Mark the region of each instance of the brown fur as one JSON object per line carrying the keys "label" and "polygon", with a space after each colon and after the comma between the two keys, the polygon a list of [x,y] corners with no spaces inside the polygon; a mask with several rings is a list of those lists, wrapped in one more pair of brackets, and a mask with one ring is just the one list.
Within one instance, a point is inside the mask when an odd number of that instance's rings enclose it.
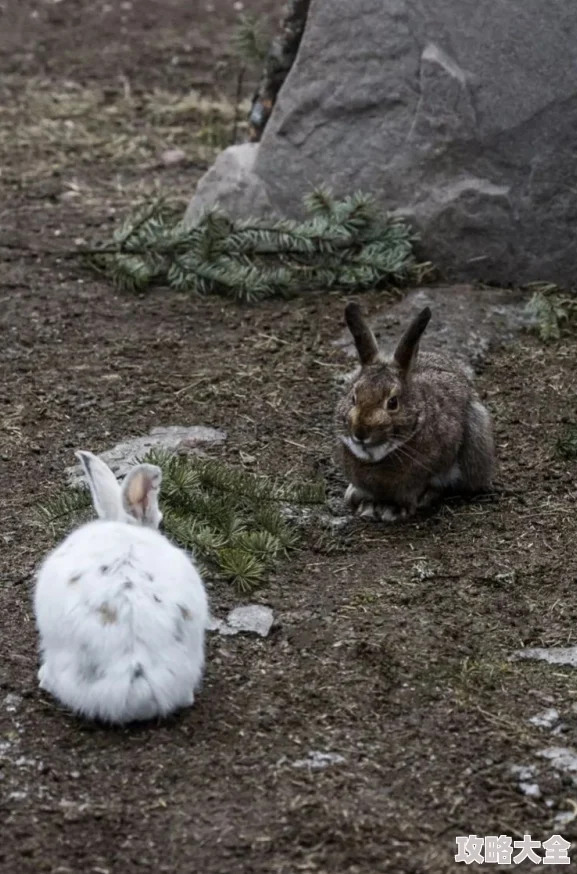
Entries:
{"label": "brown fur", "polygon": [[110,606],[108,603],[104,602],[98,609],[101,619],[102,625],[113,624],[117,621],[118,617],[117,612],[115,608]]}
{"label": "brown fur", "polygon": [[[490,418],[463,368],[445,355],[418,352],[419,343],[432,314],[428,308],[419,313],[406,329],[391,359],[385,360],[379,351],[375,338],[356,304],[348,304],[345,315],[359,354],[361,372],[339,404],[336,412],[340,462],[350,484],[345,498],[351,509],[371,518],[393,519],[412,515],[420,507],[427,506],[447,492],[475,493],[490,489],[494,466],[494,451]],[[357,452],[367,456],[361,459],[343,441],[348,439]]]}

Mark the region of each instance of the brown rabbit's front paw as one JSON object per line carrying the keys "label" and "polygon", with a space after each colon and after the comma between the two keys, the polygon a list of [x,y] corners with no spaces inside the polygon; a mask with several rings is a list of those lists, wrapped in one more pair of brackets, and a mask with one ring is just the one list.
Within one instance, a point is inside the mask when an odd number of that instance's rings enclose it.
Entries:
{"label": "brown rabbit's front paw", "polygon": [[407,514],[406,510],[397,508],[390,505],[368,500],[363,500],[359,506],[359,513],[360,517],[368,520],[386,522],[392,523],[404,519]]}
{"label": "brown rabbit's front paw", "polygon": [[367,496],[366,494],[351,483],[348,486],[345,493],[344,500],[346,505],[354,515],[363,501]]}
{"label": "brown rabbit's front paw", "polygon": [[358,514],[361,518],[373,521],[393,523],[404,519],[411,515],[407,509],[382,502],[372,500],[367,492],[364,491],[353,484],[349,484],[344,497],[345,503],[353,515]]}

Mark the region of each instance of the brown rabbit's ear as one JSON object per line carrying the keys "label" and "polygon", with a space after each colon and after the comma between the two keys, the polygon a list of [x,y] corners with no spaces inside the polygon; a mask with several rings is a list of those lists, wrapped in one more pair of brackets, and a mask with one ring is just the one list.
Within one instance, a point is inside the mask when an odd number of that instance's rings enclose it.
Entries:
{"label": "brown rabbit's ear", "polygon": [[360,361],[363,366],[373,364],[379,357],[379,350],[376,340],[363,315],[360,307],[357,303],[349,302],[345,309],[345,321],[354,340]]}
{"label": "brown rabbit's ear", "polygon": [[394,353],[394,359],[402,371],[407,372],[410,368],[417,354],[420,339],[426,328],[431,318],[431,311],[429,307],[426,307],[415,317],[401,338]]}

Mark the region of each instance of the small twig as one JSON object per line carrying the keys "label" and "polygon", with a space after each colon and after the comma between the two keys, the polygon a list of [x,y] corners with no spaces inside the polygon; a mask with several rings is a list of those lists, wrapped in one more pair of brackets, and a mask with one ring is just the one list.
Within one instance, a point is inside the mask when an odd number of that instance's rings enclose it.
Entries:
{"label": "small twig", "polygon": [[281,438],[284,442],[288,444],[296,447],[305,451],[310,451],[307,447],[302,444],[287,438]]}
{"label": "small twig", "polygon": [[174,393],[176,397],[186,393],[192,389],[197,387],[208,380],[209,378],[208,376],[204,376],[178,390]]}
{"label": "small twig", "polygon": [[238,132],[238,128],[240,120],[240,106],[242,98],[242,90],[245,72],[245,68],[243,64],[239,69],[237,77],[234,113],[233,124],[231,136],[231,145],[235,145]]}
{"label": "small twig", "polygon": [[282,339],[275,335],[264,333],[266,332],[257,332],[257,336],[264,337],[262,338],[270,340],[286,345],[292,345],[287,341]]}

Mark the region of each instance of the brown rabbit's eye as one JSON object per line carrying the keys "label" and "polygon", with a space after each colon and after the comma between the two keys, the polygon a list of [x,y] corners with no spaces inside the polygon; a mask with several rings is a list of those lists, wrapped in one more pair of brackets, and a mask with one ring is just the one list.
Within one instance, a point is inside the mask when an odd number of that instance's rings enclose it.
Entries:
{"label": "brown rabbit's eye", "polygon": [[387,404],[386,405],[388,410],[396,410],[398,407],[398,399],[396,396],[392,396],[387,400]]}
{"label": "brown rabbit's eye", "polygon": [[354,406],[356,406],[357,402],[357,396],[355,391],[353,391],[351,400],[352,400],[353,407]]}

